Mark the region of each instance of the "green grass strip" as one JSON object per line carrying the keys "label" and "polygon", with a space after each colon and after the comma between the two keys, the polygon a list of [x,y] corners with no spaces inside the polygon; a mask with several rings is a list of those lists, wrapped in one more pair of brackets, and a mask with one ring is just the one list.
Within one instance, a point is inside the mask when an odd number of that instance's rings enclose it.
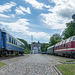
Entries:
{"label": "green grass strip", "polygon": [[56,65],[56,66],[63,75],[75,75],[75,64],[63,64],[59,65]]}
{"label": "green grass strip", "polygon": [[5,66],[3,65],[7,65],[5,63],[1,62],[0,63],[0,67]]}

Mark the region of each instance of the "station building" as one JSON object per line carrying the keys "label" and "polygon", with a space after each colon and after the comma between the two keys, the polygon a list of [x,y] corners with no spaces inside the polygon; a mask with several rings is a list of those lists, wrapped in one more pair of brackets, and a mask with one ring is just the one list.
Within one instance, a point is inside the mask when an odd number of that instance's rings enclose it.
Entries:
{"label": "station building", "polygon": [[41,53],[41,44],[39,42],[38,40],[38,43],[34,44],[32,42],[31,47],[30,53],[33,54],[37,54]]}

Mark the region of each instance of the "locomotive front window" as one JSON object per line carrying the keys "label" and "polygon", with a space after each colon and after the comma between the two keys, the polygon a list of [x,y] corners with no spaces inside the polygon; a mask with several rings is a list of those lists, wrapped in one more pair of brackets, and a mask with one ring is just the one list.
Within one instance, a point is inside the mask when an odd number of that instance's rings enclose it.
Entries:
{"label": "locomotive front window", "polygon": [[75,40],[75,37],[73,37],[73,40]]}

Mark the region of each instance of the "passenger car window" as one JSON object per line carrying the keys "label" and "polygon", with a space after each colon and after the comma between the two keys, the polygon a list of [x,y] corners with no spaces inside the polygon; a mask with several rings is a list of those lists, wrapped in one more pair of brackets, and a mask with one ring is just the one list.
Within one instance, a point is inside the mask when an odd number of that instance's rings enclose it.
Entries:
{"label": "passenger car window", "polygon": [[17,41],[16,44],[17,46]]}
{"label": "passenger car window", "polygon": [[13,37],[12,39],[12,45],[13,43]]}
{"label": "passenger car window", "polygon": [[9,41],[11,44],[11,37],[9,35]]}
{"label": "passenger car window", "polygon": [[14,43],[15,45],[15,41],[14,39]]}

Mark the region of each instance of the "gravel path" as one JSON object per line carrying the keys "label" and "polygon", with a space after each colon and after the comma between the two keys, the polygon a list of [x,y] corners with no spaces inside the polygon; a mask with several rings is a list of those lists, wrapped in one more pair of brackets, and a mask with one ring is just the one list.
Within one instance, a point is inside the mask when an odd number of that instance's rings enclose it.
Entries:
{"label": "gravel path", "polygon": [[59,75],[57,73],[52,66],[60,62],[56,61],[58,60],[54,58],[51,58],[53,57],[48,55],[34,54],[30,54],[28,55],[22,56],[9,59],[3,60],[1,61],[7,63],[7,66],[3,67],[5,68],[0,69],[0,75]]}

